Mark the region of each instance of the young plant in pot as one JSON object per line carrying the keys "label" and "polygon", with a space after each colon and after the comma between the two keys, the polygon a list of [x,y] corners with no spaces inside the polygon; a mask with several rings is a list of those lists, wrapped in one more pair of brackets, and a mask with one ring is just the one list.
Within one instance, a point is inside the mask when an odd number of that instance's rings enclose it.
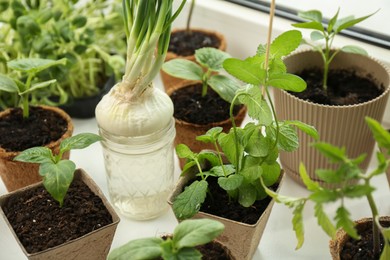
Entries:
{"label": "young plant in pot", "polygon": [[174,168],[174,150],[173,143],[175,135],[175,126],[173,116],[173,104],[167,93],[153,86],[153,81],[160,70],[165,58],[169,41],[171,24],[179,14],[185,4],[185,0],[173,14],[173,0],[162,1],[138,0],[123,0],[125,25],[125,29],[127,37],[127,59],[125,71],[122,81],[117,83],[102,99],[96,107],[96,118],[99,128],[99,132],[103,139],[102,143],[107,175],[108,188],[113,205],[125,216],[135,219],[147,219],[156,218],[167,211],[166,199],[173,186]]}
{"label": "young plant in pot", "polygon": [[[7,63],[8,68],[13,69],[12,77],[0,73],[0,90],[11,94],[15,96],[16,106],[21,106],[6,109],[0,113],[0,175],[8,191],[12,191],[19,188],[23,187],[42,180],[38,173],[38,165],[21,163],[13,161],[14,157],[24,150],[36,146],[45,146],[58,155],[60,142],[64,139],[72,135],[73,129],[73,124],[69,115],[62,110],[56,107],[44,106],[30,106],[31,96],[34,92],[49,87],[57,81],[54,79],[42,82],[35,78],[37,74],[53,66],[65,63],[65,58],[57,61],[35,58],[14,60]],[[69,157],[69,152],[62,155],[67,158]],[[25,82],[20,81],[21,77]]]}
{"label": "young plant in pot", "polygon": [[[9,5],[5,5],[0,15],[1,24],[0,55],[0,71],[7,74],[9,70],[5,62],[18,58],[37,57],[47,59],[58,59],[65,58],[69,61],[63,66],[52,67],[37,75],[42,82],[53,78],[57,79],[57,84],[45,89],[40,89],[32,97],[31,102],[53,106],[59,106],[73,117],[82,118],[93,117],[96,104],[105,93],[115,84],[115,73],[118,77],[124,65],[124,59],[114,47],[112,33],[109,28],[115,28],[118,19],[122,27],[122,22],[118,13],[116,18],[110,11],[110,4],[106,1],[83,1],[84,3],[77,1],[50,0],[46,1],[16,1]],[[1,100],[6,106],[10,105],[8,95],[0,95]],[[100,32],[105,31],[104,38]]]}
{"label": "young plant in pot", "polygon": [[220,243],[214,240],[219,235],[223,232],[224,228],[223,224],[217,221],[208,219],[196,219],[194,220],[185,220],[177,225],[172,234],[167,234],[160,237],[147,238],[143,238],[131,241],[113,250],[108,256],[108,260],[129,259],[137,260],[146,259],[167,259],[208,260],[216,259],[225,260],[233,260],[229,250]]}
{"label": "young plant in pot", "polygon": [[[266,192],[278,202],[284,204],[293,209],[293,219],[292,223],[298,240],[297,248],[301,247],[304,242],[303,211],[306,204],[310,201],[314,203],[314,212],[320,226],[332,239],[329,245],[332,258],[336,260],[341,259],[390,259],[390,216],[380,216],[379,207],[373,196],[375,189],[371,182],[373,178],[384,173],[389,168],[390,160],[385,153],[377,152],[376,156],[377,160],[377,167],[366,173],[359,165],[364,161],[366,153],[352,159],[347,155],[345,147],[340,148],[325,142],[319,142],[313,144],[330,162],[336,165],[335,169],[319,169],[315,171],[319,179],[329,184],[337,184],[337,187],[321,187],[319,182],[311,180],[304,165],[300,165],[300,175],[310,194],[304,198],[295,198],[275,193],[264,186]],[[347,199],[366,198],[372,216],[354,222],[347,208]],[[365,119],[379,147],[390,151],[390,134],[374,119],[367,117]],[[335,225],[330,218],[332,214],[323,207],[328,203],[340,203],[334,215]]]}
{"label": "young plant in pot", "polygon": [[[199,152],[203,149],[213,149],[213,145],[197,142],[196,137],[205,133],[211,128],[217,126],[222,127],[226,133],[232,126],[229,113],[229,108],[236,91],[240,88],[239,83],[232,79],[222,74],[223,70],[222,64],[230,55],[214,48],[207,47],[196,50],[195,55],[197,63],[184,59],[175,59],[167,62],[162,66],[162,70],[175,77],[181,78],[186,80],[167,91],[174,104],[174,114],[177,133],[175,140],[175,145],[183,143],[190,147],[192,151]],[[236,102],[234,108],[234,121],[236,125],[240,126],[246,114],[246,107]],[[185,163],[185,160],[180,158],[180,164],[182,168]]]}
{"label": "young plant in pot", "polygon": [[[336,50],[332,46],[335,36],[344,30],[366,19],[372,15],[356,18],[352,16],[340,19],[338,11],[330,20],[327,27],[323,27],[321,11],[315,11],[301,12],[300,17],[310,21],[292,25],[299,28],[314,29],[311,35],[313,50],[300,51],[289,56],[284,59],[288,71],[302,77],[308,83],[308,88],[302,93],[290,93],[286,91],[275,91],[275,104],[278,117],[282,119],[295,119],[314,126],[319,133],[323,141],[339,147],[346,146],[349,157],[355,157],[362,153],[368,153],[362,167],[367,169],[375,143],[364,120],[365,115],[380,121],[382,120],[390,90],[390,76],[389,69],[379,61],[366,55],[365,51],[356,46],[345,46]],[[313,180],[320,180],[314,175],[315,169],[327,167],[327,160],[320,152],[309,145],[310,140],[304,138],[300,133],[301,147],[293,153],[281,153],[280,160],[287,173],[302,184],[299,174],[299,163],[303,162],[308,169],[310,176]],[[326,43],[323,45],[315,42],[322,40]]]}
{"label": "young plant in pot", "polygon": [[15,160],[27,163],[39,163],[39,173],[43,178],[42,182],[23,188],[0,197],[1,213],[28,259],[106,259],[119,219],[99,188],[83,169],[76,169],[76,165],[70,160],[62,159],[62,155],[73,149],[82,149],[101,139],[97,134],[83,133],[65,139],[61,142],[58,155],[53,154],[52,150],[46,147],[35,147],[27,149],[16,156]]}
{"label": "young plant in pot", "polygon": [[[191,25],[192,17],[196,4],[196,0],[191,0],[186,21],[186,27],[181,29],[177,28],[173,29],[171,33],[171,39],[169,43],[168,52],[165,60],[168,61],[179,58],[195,62],[196,60],[195,54],[196,50],[206,47],[210,47],[224,51],[226,50],[226,40],[223,34],[213,30],[209,30],[205,28],[193,28]],[[160,73],[163,84],[166,91],[179,84],[184,81],[184,79],[173,77],[162,70]]]}
{"label": "young plant in pot", "polygon": [[[181,220],[193,217],[212,218],[222,222],[225,226],[225,231],[217,240],[223,241],[237,259],[252,259],[257,248],[273,205],[273,201],[265,192],[261,185],[261,178],[269,186],[276,190],[280,187],[283,173],[277,159],[280,150],[293,151],[299,146],[295,126],[317,139],[316,129],[297,121],[280,121],[276,118],[272,101],[269,90],[270,86],[292,91],[301,91],[307,86],[301,78],[287,72],[281,58],[298,47],[302,37],[299,31],[294,30],[286,32],[277,37],[271,44],[260,45],[257,54],[244,60],[229,58],[223,64],[224,68],[232,75],[248,84],[243,88],[237,91],[230,106],[230,117],[233,126],[228,133],[224,133],[220,127],[211,128],[206,134],[199,136],[198,140],[207,143],[211,143],[214,147],[213,151],[205,150],[195,153],[183,144],[177,146],[176,151],[179,156],[188,160],[183,169],[181,178],[169,201],[177,218]],[[243,127],[239,127],[235,125],[233,117],[233,109],[236,99],[248,107],[248,115],[254,120]]]}

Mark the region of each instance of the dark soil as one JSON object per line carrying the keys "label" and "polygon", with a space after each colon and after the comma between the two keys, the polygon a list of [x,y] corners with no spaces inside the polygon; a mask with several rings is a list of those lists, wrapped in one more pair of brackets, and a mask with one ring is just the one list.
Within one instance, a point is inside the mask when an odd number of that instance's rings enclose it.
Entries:
{"label": "dark soil", "polygon": [[266,208],[269,204],[271,200],[269,196],[262,200],[257,201],[250,207],[244,207],[238,203],[230,200],[228,195],[226,191],[221,188],[217,182],[217,178],[212,177],[208,177],[209,190],[211,194],[211,196],[208,194],[205,201],[202,205],[200,211],[236,221],[252,225],[256,223]]}
{"label": "dark soil", "polygon": [[351,105],[366,102],[380,96],[384,90],[384,86],[377,86],[374,81],[370,76],[364,78],[357,75],[354,71],[342,70],[330,70],[328,78],[328,87],[326,92],[322,87],[323,72],[319,69],[309,69],[296,74],[305,80],[307,84],[307,89],[301,93],[292,92],[290,93],[301,99],[324,105]]}
{"label": "dark soil", "polygon": [[37,146],[43,146],[49,144],[50,142],[58,140],[67,130],[67,122],[57,113],[43,109],[39,107],[30,107],[30,115],[28,118],[24,119],[22,115],[22,111],[20,108],[16,108],[8,115],[0,119],[0,147],[9,152],[12,151],[16,152],[25,150],[25,149]]}
{"label": "dark soil", "polygon": [[[362,232],[358,232],[362,239],[358,240],[355,240],[351,238],[346,242],[340,254],[342,260],[379,260],[381,255],[374,255],[372,251],[373,245],[372,241],[373,243],[372,229],[368,228]],[[389,227],[390,223],[382,222],[381,221],[381,225],[385,227]],[[381,248],[382,250],[384,245],[383,240],[383,236],[380,237]]]}
{"label": "dark soil", "polygon": [[[170,95],[174,105],[174,117],[177,119],[196,124],[203,125],[219,122],[229,119],[229,115],[230,103],[220,98],[218,94],[209,87],[206,97],[202,97],[201,93],[202,91],[202,84],[196,84],[184,88],[178,89]],[[241,107],[242,106],[235,106],[234,111],[234,116],[238,113]]]}
{"label": "dark soil", "polygon": [[52,198],[43,187],[28,191],[19,197],[10,198],[7,203],[2,207],[16,234],[28,253],[35,253],[61,244],[68,241],[75,239],[95,230],[107,225],[113,222],[111,217],[100,198],[93,193],[82,181],[75,180],[71,185],[65,198],[63,207],[60,208],[58,202],[53,200]]}
{"label": "dark soil", "polygon": [[172,52],[180,56],[190,56],[194,54],[196,50],[205,47],[210,47],[219,48],[220,42],[218,38],[212,34],[208,34],[197,31],[192,31],[188,32],[184,31],[180,31],[172,33],[169,45],[168,51]]}

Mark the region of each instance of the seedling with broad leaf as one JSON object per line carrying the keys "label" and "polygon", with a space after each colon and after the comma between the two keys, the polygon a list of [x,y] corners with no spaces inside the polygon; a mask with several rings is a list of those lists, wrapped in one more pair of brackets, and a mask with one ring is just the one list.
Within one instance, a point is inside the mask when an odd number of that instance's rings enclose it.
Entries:
{"label": "seedling with broad leaf", "polygon": [[[376,155],[377,165],[371,172],[365,173],[358,165],[363,162],[367,155],[363,154],[355,158],[349,158],[346,154],[345,148],[336,147],[328,143],[320,142],[314,143],[313,146],[321,152],[324,156],[328,158],[329,162],[338,165],[337,169],[319,169],[315,171],[319,179],[333,187],[328,188],[323,187],[317,182],[310,179],[303,164],[300,165],[300,175],[305,185],[310,192],[309,196],[302,198],[295,198],[278,194],[273,191],[268,189],[264,181],[263,186],[267,193],[277,201],[293,209],[293,217],[292,222],[298,242],[296,249],[298,249],[303,245],[304,241],[303,209],[308,201],[314,202],[314,213],[322,229],[334,240],[337,228],[342,228],[351,237],[355,239],[361,239],[355,227],[355,224],[347,207],[346,199],[351,199],[366,198],[368,202],[368,206],[371,212],[371,216],[373,220],[372,230],[373,246],[373,255],[379,257],[380,253],[380,234],[384,239],[384,246],[380,260],[386,259],[390,259],[390,228],[382,227],[379,221],[379,211],[373,195],[375,188],[371,183],[372,178],[384,173],[390,164],[390,159],[386,159],[386,153],[390,156],[390,134],[375,120],[366,116],[366,121],[379,147],[383,148],[383,152],[378,151]],[[328,203],[339,203],[339,204],[332,222],[329,212],[324,211],[324,205]]]}
{"label": "seedling with broad leaf", "polygon": [[39,169],[39,173],[43,178],[43,184],[45,188],[55,200],[59,202],[61,207],[63,204],[64,198],[72,181],[76,167],[75,163],[70,160],[62,159],[64,153],[74,149],[83,149],[96,142],[101,140],[101,137],[95,134],[89,133],[82,133],[63,140],[60,145],[59,152],[57,155],[53,155],[52,150],[46,147],[35,147],[27,149],[19,154],[13,159],[16,161],[40,164]]}
{"label": "seedling with broad leaf", "polygon": [[49,80],[42,82],[34,82],[35,78],[38,73],[53,66],[66,64],[66,59],[56,60],[45,59],[35,58],[28,58],[24,59],[13,60],[7,63],[9,68],[14,70],[19,71],[25,76],[25,82],[21,82],[18,78],[12,78],[4,74],[0,74],[0,90],[7,92],[12,93],[18,94],[23,111],[23,117],[25,118],[29,117],[29,108],[30,96],[33,92],[38,90],[49,86],[52,84],[56,83],[56,79]]}
{"label": "seedling with broad leaf", "polygon": [[224,70],[222,65],[225,60],[231,56],[228,53],[211,47],[205,47],[195,51],[195,56],[196,62],[184,59],[174,59],[164,63],[162,67],[163,71],[172,76],[188,80],[201,81],[202,83],[202,96],[203,98],[207,93],[209,85],[221,98],[230,103],[234,96],[236,91],[239,87],[238,83],[227,76],[218,74]]}
{"label": "seedling with broad leaf", "polygon": [[199,219],[195,220],[185,220],[178,224],[173,233],[172,236],[168,236],[164,239],[160,237],[144,238],[131,241],[124,245],[113,250],[108,256],[108,260],[130,259],[134,260],[149,259],[158,259],[162,256],[162,259],[179,259],[198,260],[202,259],[202,254],[194,247],[201,245],[207,244],[223,232],[224,228],[223,224],[217,221],[208,219]]}
{"label": "seedling with broad leaf", "polygon": [[[229,58],[224,61],[223,66],[228,73],[247,84],[244,88],[237,90],[232,100],[230,108],[230,116],[233,126],[228,133],[222,132],[222,128],[216,127],[211,129],[204,135],[197,137],[197,140],[214,145],[216,151],[202,151],[196,154],[183,144],[178,145],[176,149],[178,156],[187,159],[187,163],[183,168],[182,175],[187,174],[189,170],[195,167],[198,172],[199,179],[191,183],[182,193],[178,195],[173,203],[173,211],[178,219],[188,219],[198,212],[207,195],[208,187],[208,178],[217,178],[219,186],[226,191],[230,198],[245,207],[250,207],[255,201],[264,199],[267,195],[261,184],[261,180],[268,186],[274,185],[280,178],[281,168],[277,160],[280,151],[292,151],[298,148],[299,144],[295,126],[316,139],[318,138],[316,130],[310,126],[298,121],[278,121],[275,112],[269,90],[269,86],[291,91],[303,91],[306,87],[304,80],[292,74],[287,73],[282,58],[290,53],[299,46],[302,36],[298,30],[292,30],[284,33],[277,37],[268,47],[264,45],[259,46],[257,54],[244,60]],[[248,115],[254,120],[243,127],[237,127],[234,122],[233,107],[237,100],[248,107]],[[209,169],[204,171],[203,167],[206,163],[210,165]],[[223,160],[222,152],[228,161]]]}
{"label": "seedling with broad leaf", "polygon": [[327,90],[328,73],[330,64],[334,58],[340,51],[344,52],[355,53],[363,55],[367,55],[367,52],[359,46],[348,45],[338,49],[332,49],[332,46],[335,36],[344,30],[349,28],[363,21],[371,16],[375,13],[362,17],[356,18],[353,16],[348,16],[343,18],[339,18],[339,9],[337,12],[329,21],[329,22],[326,28],[322,23],[323,17],[321,11],[315,10],[309,10],[311,11],[299,12],[298,16],[308,21],[309,22],[296,23],[291,26],[298,28],[315,30],[311,33],[310,37],[313,42],[316,42],[321,40],[326,41],[324,45],[320,44],[316,44],[305,41],[304,42],[312,47],[321,54],[324,66],[323,73],[323,89]]}

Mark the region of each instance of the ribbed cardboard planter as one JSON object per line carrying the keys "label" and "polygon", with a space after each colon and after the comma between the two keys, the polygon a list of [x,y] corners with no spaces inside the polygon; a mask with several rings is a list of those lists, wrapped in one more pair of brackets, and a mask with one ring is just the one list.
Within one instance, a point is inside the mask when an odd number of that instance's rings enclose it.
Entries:
{"label": "ribbed cardboard planter", "polygon": [[[169,75],[162,70],[160,71],[161,79],[162,80],[166,93],[171,88],[179,84],[182,84],[182,82],[190,82],[190,81],[173,77]],[[191,31],[197,32],[201,32],[210,35],[212,35],[219,39],[220,43],[220,45],[217,49],[224,51],[226,50],[226,41],[225,37],[221,33],[214,31],[203,29],[195,28],[191,28]],[[188,56],[180,56],[172,52],[168,52],[166,56],[165,61],[166,62],[170,60],[179,58],[184,59],[186,59],[192,61],[196,61],[194,55]],[[171,33],[171,35],[176,33],[185,31],[185,29],[173,29]]]}
{"label": "ribbed cardboard planter", "polygon": [[19,196],[25,191],[42,185],[42,183],[37,183],[7,194],[0,197],[0,213],[7,223],[19,245],[28,259],[33,260],[53,260],[74,259],[83,260],[88,259],[101,260],[105,260],[109,252],[116,228],[120,220],[118,216],[95,182],[89,177],[85,171],[81,169],[77,169],[75,173],[74,179],[82,180],[103,202],[112,217],[113,223],[102,227],[81,237],[69,241],[61,245],[56,246],[43,251],[31,254],[27,252],[15,233],[3,211],[3,207],[9,198],[15,196]]}
{"label": "ribbed cardboard planter", "polygon": [[[210,129],[214,127],[222,127],[224,132],[228,132],[232,128],[232,124],[230,118],[223,121],[211,123],[203,125],[197,124],[192,123],[181,120],[175,118],[176,135],[174,143],[175,147],[179,144],[186,144],[192,151],[197,153],[202,150],[207,149],[214,150],[215,148],[213,145],[200,142],[196,140],[196,137],[204,134]],[[246,113],[247,109],[244,105],[234,118],[235,120],[236,126],[240,126],[244,120]],[[182,83],[173,87],[167,91],[167,95],[171,96],[173,92],[181,88],[184,88],[193,84],[193,82],[182,82]],[[185,165],[185,159],[179,159],[181,168]]]}
{"label": "ribbed cardboard planter", "polygon": [[[8,191],[12,191],[29,185],[41,181],[42,179],[38,172],[39,164],[28,163],[13,161],[14,157],[18,155],[22,151],[18,152],[8,152],[0,147],[0,175],[3,182]],[[45,109],[53,111],[60,115],[67,121],[67,131],[57,140],[46,145],[45,146],[51,149],[54,154],[58,154],[59,150],[59,146],[63,139],[67,138],[72,136],[73,130],[73,124],[71,119],[69,115],[61,109],[56,107],[46,106],[39,106]],[[12,109],[8,109],[0,112],[0,118],[10,113]],[[68,159],[70,154],[67,151],[62,157]]]}
{"label": "ribbed cardboard planter", "polygon": [[[341,147],[345,146],[347,153],[350,157],[354,158],[363,153],[367,154],[366,160],[361,165],[362,169],[367,169],[373,150],[375,143],[370,131],[364,120],[365,116],[369,116],[380,122],[382,121],[390,90],[389,70],[380,62],[372,58],[355,54],[349,54],[341,52],[336,56],[331,64],[331,69],[354,69],[358,75],[363,76],[369,75],[380,85],[384,86],[385,90],[380,96],[370,101],[360,104],[345,106],[333,106],[317,104],[300,99],[282,90],[275,89],[274,93],[276,112],[278,116],[279,120],[298,120],[313,126],[316,128],[320,136],[320,140]],[[337,166],[329,163],[326,158],[310,145],[314,140],[299,130],[298,134],[300,143],[299,149],[293,152],[280,152],[280,160],[286,173],[290,175],[297,181],[302,184],[299,174],[299,165],[302,161],[307,169],[308,173],[312,179],[321,182],[315,174],[315,170],[321,168],[326,168],[331,169]],[[297,73],[307,68],[315,67],[322,68],[322,60],[318,53],[312,50],[295,53],[285,58],[285,63],[289,73]]]}
{"label": "ribbed cardboard planter", "polygon": [[[202,212],[197,213],[193,218],[209,218],[221,222],[225,227],[224,232],[219,236],[215,240],[220,242],[229,248],[234,258],[238,260],[251,260],[253,257],[259,244],[274,203],[273,198],[263,213],[256,223],[251,225],[228,219]],[[175,187],[168,200],[169,205],[172,206],[175,199],[184,189],[189,181],[195,177],[195,172],[187,174],[179,179]],[[282,171],[278,188],[276,192],[278,192],[282,184],[284,173]]]}
{"label": "ribbed cardboard planter", "polygon": [[[329,245],[331,255],[333,260],[341,260],[340,256],[340,252],[342,251],[345,244],[348,240],[350,238],[347,233],[343,230],[339,229],[336,234],[336,238],[334,240],[330,240]],[[365,218],[355,221],[358,233],[367,230],[372,230],[372,218]],[[380,217],[380,222],[384,222],[389,223],[390,221],[390,216],[383,216],[385,217]]]}

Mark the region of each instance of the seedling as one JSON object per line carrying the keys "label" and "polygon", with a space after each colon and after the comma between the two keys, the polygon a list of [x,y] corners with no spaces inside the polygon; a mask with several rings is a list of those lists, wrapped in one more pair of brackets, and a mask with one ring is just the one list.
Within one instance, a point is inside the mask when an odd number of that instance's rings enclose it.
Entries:
{"label": "seedling", "polygon": [[131,241],[124,245],[112,251],[108,256],[108,260],[129,259],[135,260],[148,259],[158,259],[161,257],[166,260],[171,259],[177,259],[200,260],[202,257],[201,253],[194,247],[206,244],[210,242],[224,231],[224,225],[220,222],[208,219],[197,219],[195,220],[186,220],[178,224],[178,225],[174,230],[172,237],[169,236],[165,239],[157,237],[151,238],[144,238]]}
{"label": "seedling", "polygon": [[39,166],[39,173],[43,178],[43,184],[46,189],[55,200],[59,202],[59,203],[62,208],[64,198],[72,181],[76,167],[74,161],[62,159],[63,154],[73,149],[82,149],[102,139],[101,137],[95,134],[87,133],[82,133],[63,140],[60,145],[59,152],[57,155],[53,155],[52,150],[46,147],[35,147],[27,149],[19,154],[13,159],[16,161],[41,164]]}
{"label": "seedling", "polygon": [[11,61],[7,63],[9,68],[14,70],[19,71],[26,75],[26,81],[22,82],[16,78],[11,78],[8,76],[0,73],[0,90],[5,91],[11,93],[15,93],[19,95],[22,105],[23,113],[23,117],[25,118],[29,117],[29,112],[30,96],[33,92],[43,88],[47,87],[56,82],[56,79],[49,80],[42,82],[33,83],[35,78],[38,73],[49,68],[53,66],[66,64],[66,59],[57,60],[57,61],[48,59],[30,58],[20,59]]}
{"label": "seedling", "polygon": [[162,67],[163,71],[172,76],[188,80],[201,81],[202,83],[202,97],[206,96],[209,86],[223,99],[228,102],[231,102],[237,89],[239,88],[239,84],[230,78],[224,75],[216,74],[216,72],[222,72],[223,68],[222,64],[227,58],[231,58],[229,54],[223,51],[209,47],[205,47],[195,51],[195,58],[198,63],[184,59],[174,59],[164,63]]}
{"label": "seedling", "polygon": [[[182,144],[178,145],[176,149],[178,156],[187,159],[187,163],[183,168],[182,175],[187,173],[189,169],[196,167],[201,180],[196,180],[177,196],[173,204],[173,211],[178,219],[190,218],[198,212],[207,195],[208,187],[207,179],[211,177],[218,178],[218,185],[226,191],[232,200],[236,201],[245,207],[250,207],[255,201],[264,199],[267,195],[261,185],[260,180],[263,179],[267,186],[271,186],[279,180],[281,168],[277,160],[280,150],[292,151],[298,148],[298,139],[295,126],[314,137],[318,138],[316,130],[312,127],[297,121],[278,121],[276,117],[268,86],[279,88],[291,91],[303,91],[307,84],[300,78],[287,72],[281,57],[289,54],[299,46],[302,37],[300,31],[292,30],[284,33],[275,39],[268,48],[264,45],[260,45],[255,56],[242,60],[229,58],[222,64],[226,71],[248,85],[236,92],[230,107],[230,116],[233,126],[228,133],[223,133],[221,128],[212,128],[204,135],[198,137],[197,140],[215,145],[215,152],[203,151],[199,153],[194,153],[186,146]],[[234,122],[233,107],[237,99],[248,107],[248,115],[255,121],[247,124],[244,128],[237,127]],[[202,168],[206,161],[211,165],[210,170],[204,172]],[[223,163],[222,152],[226,157],[229,163]]]}
{"label": "seedling", "polygon": [[[366,116],[366,121],[379,147],[384,148],[383,152],[377,152],[376,156],[377,160],[377,167],[369,173],[365,173],[358,165],[364,161],[366,155],[364,154],[352,159],[347,157],[345,148],[339,148],[327,143],[320,142],[313,144],[330,162],[338,165],[338,168],[334,170],[326,169],[319,169],[315,172],[319,178],[326,183],[335,186],[330,188],[321,187],[318,182],[312,181],[309,177],[303,164],[300,165],[300,175],[306,187],[311,193],[308,197],[302,198],[294,198],[278,194],[266,188],[265,182],[263,186],[268,194],[278,202],[284,204],[293,209],[293,217],[292,222],[298,242],[296,249],[300,249],[304,242],[303,210],[308,201],[314,202],[314,210],[318,223],[325,232],[334,240],[337,228],[342,228],[351,237],[355,239],[360,238],[355,228],[355,225],[346,206],[346,199],[362,198],[366,198],[370,209],[373,221],[372,232],[373,230],[373,252],[375,256],[379,256],[380,250],[380,233],[384,238],[384,248],[382,252],[381,259],[390,259],[390,228],[382,227],[379,222],[379,211],[373,196],[375,189],[371,184],[372,179],[377,176],[384,173],[390,164],[390,159],[386,159],[385,149],[390,156],[390,133],[385,130],[380,123]],[[339,203],[334,219],[335,225],[327,213],[323,210],[323,205],[329,203]]]}
{"label": "seedling", "polygon": [[323,17],[321,11],[313,10],[304,12],[299,12],[297,16],[310,21],[306,22],[293,24],[294,27],[315,30],[311,33],[310,37],[313,42],[321,40],[325,40],[325,45],[319,44],[315,44],[305,41],[304,42],[320,53],[324,63],[323,78],[323,89],[327,91],[327,86],[329,67],[330,64],[334,58],[340,51],[344,52],[361,54],[362,55],[367,55],[367,52],[359,46],[348,45],[333,51],[332,46],[335,36],[345,29],[349,28],[373,15],[375,13],[359,18],[354,18],[354,16],[350,16],[338,19],[339,9],[337,12],[329,21],[327,28],[323,27],[322,21]]}

